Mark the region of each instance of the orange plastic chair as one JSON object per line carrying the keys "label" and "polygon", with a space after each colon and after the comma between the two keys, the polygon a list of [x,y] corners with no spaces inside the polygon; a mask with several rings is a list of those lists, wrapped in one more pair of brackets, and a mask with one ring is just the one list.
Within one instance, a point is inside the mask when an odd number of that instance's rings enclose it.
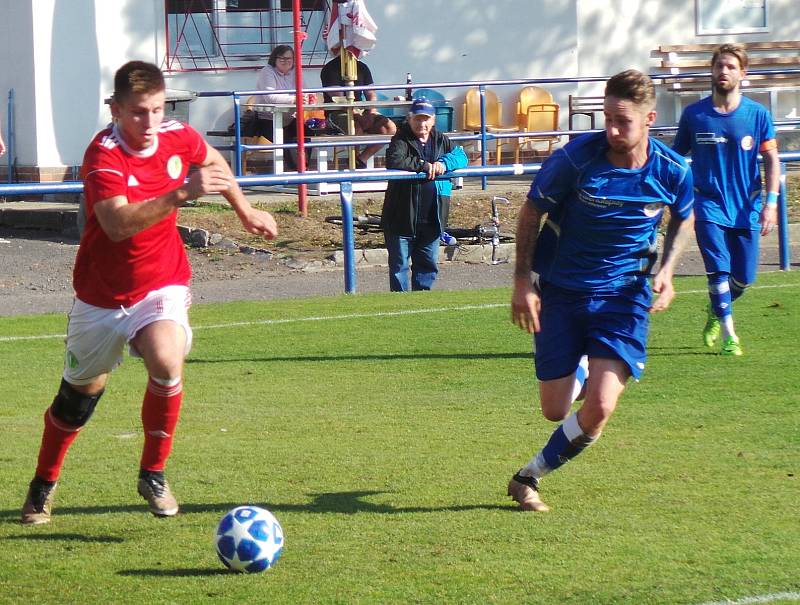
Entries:
{"label": "orange plastic chair", "polygon": [[[528,86],[521,89],[517,106],[517,120],[519,129],[527,132],[558,131],[560,106],[554,100],[550,92],[543,88],[536,86]],[[536,143],[544,143],[546,153],[550,153],[554,144],[559,142],[560,137],[555,135],[541,136],[522,137],[516,149],[516,161],[519,162],[519,154],[522,148],[526,146],[533,150]]]}
{"label": "orange plastic chair", "polygon": [[[517,126],[507,126],[502,124],[502,103],[493,91],[485,88],[485,107],[486,131],[493,133],[506,133],[518,131]],[[476,132],[481,130],[480,109],[480,92],[478,88],[472,88],[467,91],[464,103],[462,107],[463,130]],[[506,138],[496,138],[496,164],[501,164],[503,146],[509,144],[517,147],[516,139]]]}

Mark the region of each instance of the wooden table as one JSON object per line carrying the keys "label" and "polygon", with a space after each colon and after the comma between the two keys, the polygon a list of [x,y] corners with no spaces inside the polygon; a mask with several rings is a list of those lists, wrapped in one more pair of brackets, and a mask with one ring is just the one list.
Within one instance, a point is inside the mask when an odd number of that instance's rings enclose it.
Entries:
{"label": "wooden table", "polygon": [[[304,110],[348,111],[348,120],[352,120],[352,111],[358,109],[410,107],[412,101],[404,100],[388,100],[358,101],[351,103],[343,103],[323,102],[304,104]],[[272,113],[273,119],[273,143],[280,144],[284,143],[283,132],[285,114],[295,114],[297,110],[296,104],[290,103],[257,103],[252,105],[253,109],[258,112]],[[284,173],[283,158],[283,149],[276,149],[274,156],[274,174],[280,174]]]}

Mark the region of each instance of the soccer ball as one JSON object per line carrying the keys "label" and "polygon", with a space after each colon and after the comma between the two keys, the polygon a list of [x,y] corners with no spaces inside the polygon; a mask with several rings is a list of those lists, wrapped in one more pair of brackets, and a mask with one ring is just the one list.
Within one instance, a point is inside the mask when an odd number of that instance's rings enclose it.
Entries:
{"label": "soccer ball", "polygon": [[251,573],[261,572],[273,566],[278,560],[282,552],[284,544],[283,530],[275,517],[267,510],[253,506],[240,506],[229,511],[219,522],[214,539],[215,548],[218,556],[224,565],[235,571]]}

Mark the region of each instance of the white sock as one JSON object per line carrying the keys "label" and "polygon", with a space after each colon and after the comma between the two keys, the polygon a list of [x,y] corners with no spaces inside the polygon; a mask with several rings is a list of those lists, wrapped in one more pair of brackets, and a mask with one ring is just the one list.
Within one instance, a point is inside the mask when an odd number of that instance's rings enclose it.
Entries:
{"label": "white sock", "polygon": [[721,336],[723,341],[730,337],[738,342],[738,338],[735,332],[734,327],[733,319],[732,315],[728,315],[721,319],[720,320]]}
{"label": "white sock", "polygon": [[533,477],[539,479],[548,473],[552,470],[545,462],[542,451],[540,451],[519,471],[519,475],[526,477]]}

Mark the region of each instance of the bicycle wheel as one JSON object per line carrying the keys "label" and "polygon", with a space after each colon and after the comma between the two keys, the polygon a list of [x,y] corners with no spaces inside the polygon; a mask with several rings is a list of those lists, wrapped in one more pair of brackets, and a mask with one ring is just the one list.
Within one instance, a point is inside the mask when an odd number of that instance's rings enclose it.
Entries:
{"label": "bicycle wheel", "polygon": [[342,226],[343,222],[341,216],[327,216],[329,217],[325,217],[324,221],[328,223],[333,224],[338,226]]}
{"label": "bicycle wheel", "polygon": [[449,227],[445,229],[446,232],[457,239],[474,239],[480,236],[479,227],[467,228]]}
{"label": "bicycle wheel", "polygon": [[[359,215],[353,217],[353,226],[363,231],[380,231],[380,227],[381,215],[371,215]],[[335,215],[324,218],[325,222],[339,226],[342,226],[343,223],[341,215]]]}

